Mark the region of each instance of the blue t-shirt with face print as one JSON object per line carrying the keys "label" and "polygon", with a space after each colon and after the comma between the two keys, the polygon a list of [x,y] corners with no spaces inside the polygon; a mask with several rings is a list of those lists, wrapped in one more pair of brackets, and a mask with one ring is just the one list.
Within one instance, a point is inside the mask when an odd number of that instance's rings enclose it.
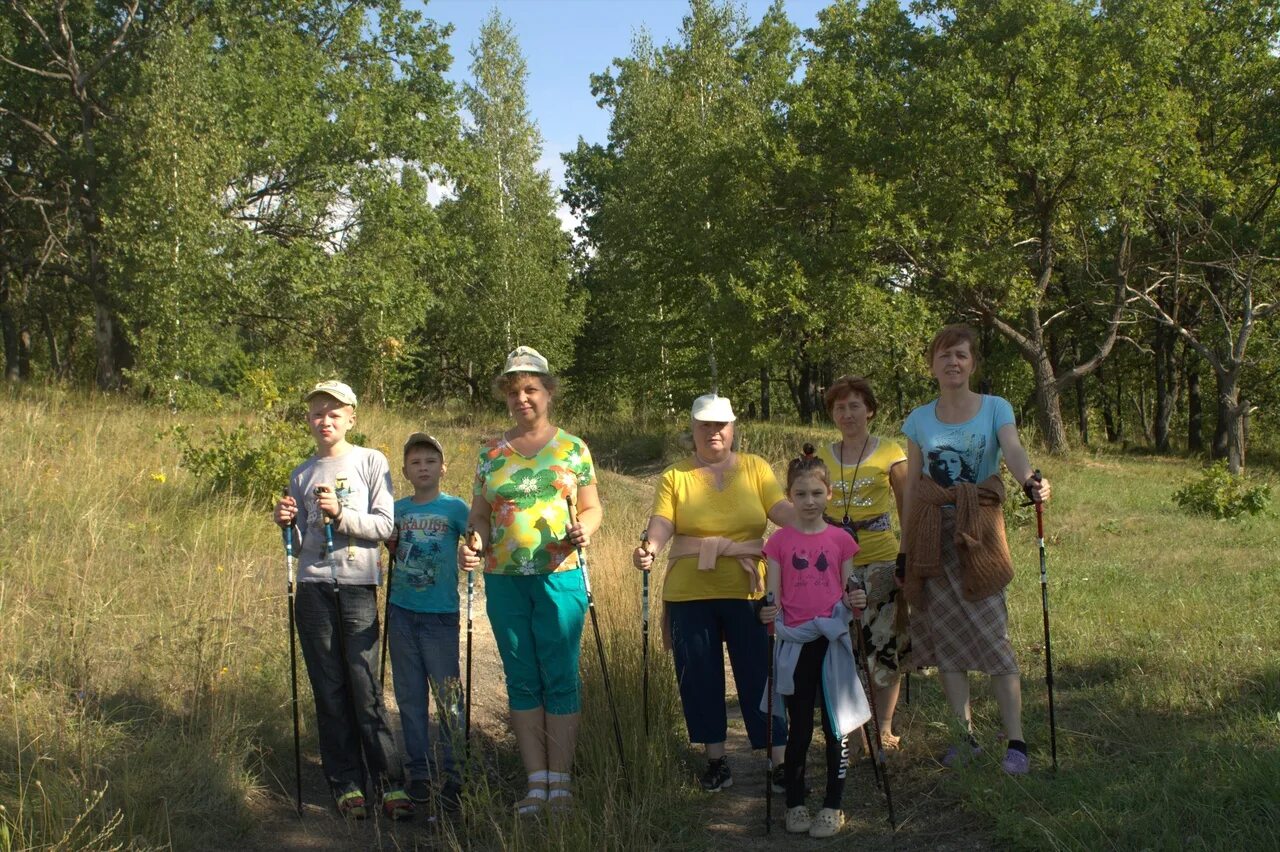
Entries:
{"label": "blue t-shirt with face print", "polygon": [[936,414],[937,400],[915,408],[904,421],[903,433],[921,449],[924,476],[928,476],[941,486],[949,487],[959,482],[978,483],[998,472],[1002,456],[997,435],[1000,428],[1016,422],[1011,406],[1004,398],[983,394],[982,403],[976,415],[968,421],[954,424],[938,421]]}

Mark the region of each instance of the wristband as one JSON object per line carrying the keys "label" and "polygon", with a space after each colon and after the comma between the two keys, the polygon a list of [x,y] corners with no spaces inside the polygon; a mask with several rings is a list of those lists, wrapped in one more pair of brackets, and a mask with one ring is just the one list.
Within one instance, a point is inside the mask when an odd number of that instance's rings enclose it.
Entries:
{"label": "wristband", "polygon": [[907,559],[905,553],[901,552],[896,555],[895,564],[895,575],[900,581],[905,579]]}

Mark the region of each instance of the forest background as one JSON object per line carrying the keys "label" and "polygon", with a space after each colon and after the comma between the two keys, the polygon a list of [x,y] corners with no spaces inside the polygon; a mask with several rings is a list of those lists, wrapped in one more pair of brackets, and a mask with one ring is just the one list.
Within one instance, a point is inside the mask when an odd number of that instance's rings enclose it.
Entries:
{"label": "forest background", "polygon": [[[1247,433],[1267,435],[1280,366],[1274,323],[1280,249],[1280,103],[1276,4],[1258,1],[834,3],[802,34],[777,3],[756,21],[732,5],[694,0],[677,39],[662,45],[637,32],[632,51],[586,82],[610,118],[608,140],[569,152],[562,198],[539,169],[540,135],[525,103],[526,68],[513,30],[495,13],[471,49],[469,84],[448,83],[448,26],[392,2],[13,2],[0,20],[0,206],[0,325],[9,380],[93,385],[188,409],[273,386],[288,394],[321,376],[342,375],[368,399],[389,403],[486,402],[489,375],[516,342],[537,346],[571,382],[570,406],[669,414],[707,385],[714,355],[721,389],[755,417],[812,420],[823,384],[846,370],[871,376],[895,418],[929,395],[920,350],[938,324],[964,318],[982,327],[987,388],[1007,396],[1052,451],[1100,439],[1211,453],[1241,467]],[[566,235],[554,213],[563,201],[581,224]]]}

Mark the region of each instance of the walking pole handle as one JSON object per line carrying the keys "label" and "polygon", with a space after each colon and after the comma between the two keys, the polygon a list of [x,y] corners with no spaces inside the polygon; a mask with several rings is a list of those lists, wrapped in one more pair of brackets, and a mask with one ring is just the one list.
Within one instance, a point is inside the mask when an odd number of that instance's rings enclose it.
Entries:
{"label": "walking pole handle", "polygon": [[[644,570],[642,578],[642,617],[646,628],[649,620],[649,586],[650,572]],[[647,527],[640,535],[640,547],[650,555],[655,555],[655,550],[649,538]]]}

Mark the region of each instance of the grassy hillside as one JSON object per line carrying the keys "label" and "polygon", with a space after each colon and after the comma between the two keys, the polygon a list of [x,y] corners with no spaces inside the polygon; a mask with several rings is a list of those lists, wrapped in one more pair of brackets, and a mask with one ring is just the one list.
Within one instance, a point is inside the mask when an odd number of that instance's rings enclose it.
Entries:
{"label": "grassy hillside", "polygon": [[[261,803],[288,797],[292,779],[284,584],[278,533],[263,507],[205,493],[181,467],[168,429],[180,422],[200,431],[236,423],[237,415],[177,415],[116,401],[50,393],[10,400],[0,413],[0,517],[4,521],[0,572],[0,848],[236,848],[252,835]],[[1275,570],[1280,527],[1274,516],[1223,523],[1184,515],[1171,501],[1172,492],[1195,472],[1186,461],[1080,453],[1065,461],[1040,460],[1058,496],[1046,515],[1058,708],[1060,773],[1049,773],[1040,607],[1033,525],[1010,530],[1019,575],[1010,594],[1012,637],[1023,669],[1027,724],[1036,770],[1028,779],[1005,779],[991,762],[946,774],[930,759],[947,744],[944,706],[932,679],[915,677],[904,752],[895,758],[896,797],[902,812],[977,826],[982,843],[1029,848],[1278,848],[1280,839],[1280,571]],[[620,778],[589,632],[584,647],[587,713],[580,759],[583,812],[558,827],[533,832],[508,817],[515,749],[499,728],[488,733],[480,752],[489,773],[448,845],[595,848],[713,847],[704,798],[694,785],[668,662],[655,644],[655,734],[645,741],[639,723],[638,582],[626,556],[647,516],[652,474],[676,450],[676,430],[603,422],[566,424],[586,435],[602,465],[606,522],[590,555],[615,689],[622,699],[632,774],[629,785]],[[474,443],[485,427],[430,423],[451,453],[445,490],[468,495]],[[397,412],[361,411],[358,428],[384,451],[424,424]],[[780,464],[812,431],[746,425],[745,446]],[[978,732],[993,755],[999,717],[979,684]],[[399,489],[398,453],[389,453]]]}

